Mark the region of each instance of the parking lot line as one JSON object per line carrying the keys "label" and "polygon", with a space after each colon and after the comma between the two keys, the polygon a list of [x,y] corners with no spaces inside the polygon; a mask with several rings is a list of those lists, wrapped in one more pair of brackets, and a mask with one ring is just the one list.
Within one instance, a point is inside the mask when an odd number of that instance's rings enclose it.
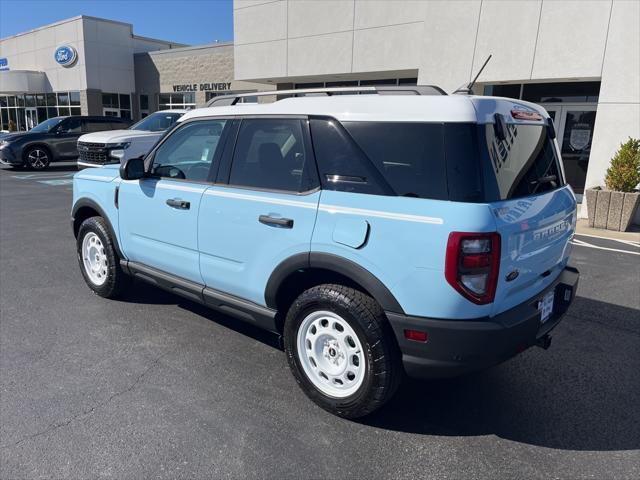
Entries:
{"label": "parking lot line", "polygon": [[608,240],[615,241],[627,244],[634,246],[640,247],[640,242],[632,240],[629,240],[616,238],[604,236],[600,236],[591,234],[579,233],[574,234],[577,236],[581,236],[600,239],[604,240]]}
{"label": "parking lot line", "polygon": [[77,172],[69,172],[65,173],[59,172],[49,172],[45,173],[38,173],[22,175],[14,175],[10,177],[21,180],[31,180],[46,179],[63,178],[67,178],[72,177]]}
{"label": "parking lot line", "polygon": [[640,255],[640,251],[636,252],[628,250],[618,249],[594,245],[575,238],[570,242],[574,245],[597,249],[601,250],[610,251],[621,253],[625,253],[635,255]]}

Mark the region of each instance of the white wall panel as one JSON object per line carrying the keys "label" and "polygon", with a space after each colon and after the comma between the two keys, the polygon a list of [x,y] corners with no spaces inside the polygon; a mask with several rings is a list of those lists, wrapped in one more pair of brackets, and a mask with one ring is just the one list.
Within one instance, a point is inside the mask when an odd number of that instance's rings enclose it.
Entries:
{"label": "white wall panel", "polygon": [[297,0],[288,3],[288,37],[291,38],[339,32],[353,29],[354,11],[354,0],[334,0],[330,2],[314,0]]}
{"label": "white wall panel", "polygon": [[612,0],[570,1],[548,1],[543,2],[532,77],[538,79],[575,78],[589,78],[599,77],[600,78]]}
{"label": "white wall panel", "polygon": [[534,53],[542,0],[485,0],[482,6],[475,50],[473,69],[474,76],[491,53],[492,58],[480,77],[478,81],[499,81],[507,78],[513,80],[525,80],[530,78],[534,57]]}
{"label": "white wall panel", "polygon": [[288,43],[288,76],[298,76],[320,74],[342,73],[350,71],[351,67],[352,37],[352,32],[344,32],[318,36],[290,39]]}

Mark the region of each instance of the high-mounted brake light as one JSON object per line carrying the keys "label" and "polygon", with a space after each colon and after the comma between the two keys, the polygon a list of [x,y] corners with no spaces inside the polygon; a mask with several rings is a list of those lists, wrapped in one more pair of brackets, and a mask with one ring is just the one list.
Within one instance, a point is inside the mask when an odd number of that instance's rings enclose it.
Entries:
{"label": "high-mounted brake light", "polygon": [[515,109],[511,109],[511,115],[514,119],[523,120],[536,121],[540,121],[544,119],[539,113],[532,111],[523,110]]}
{"label": "high-mounted brake light", "polygon": [[447,247],[445,265],[445,276],[448,283],[466,298],[477,304],[486,304],[494,301],[499,271],[500,257],[500,235],[494,232],[490,233],[476,233],[452,232],[449,236]]}

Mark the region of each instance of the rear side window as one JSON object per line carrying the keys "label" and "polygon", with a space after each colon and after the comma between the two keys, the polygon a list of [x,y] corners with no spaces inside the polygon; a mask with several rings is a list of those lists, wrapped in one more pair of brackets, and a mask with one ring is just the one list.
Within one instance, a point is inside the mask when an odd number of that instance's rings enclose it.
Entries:
{"label": "rear side window", "polygon": [[494,124],[487,124],[482,126],[485,141],[482,147],[486,153],[485,171],[487,194],[489,200],[502,200],[527,196],[541,193],[552,190],[564,185],[558,156],[554,145],[548,134],[546,126],[542,125],[524,125],[504,124],[504,139],[499,139]]}
{"label": "rear side window", "polygon": [[313,159],[305,142],[302,121],[299,119],[244,119],[241,124],[236,143],[229,180],[230,185],[272,190],[278,190],[294,192],[302,192],[310,189],[312,184]]}
{"label": "rear side window", "polygon": [[437,199],[448,199],[444,145],[444,124],[432,123],[365,122],[344,122],[346,129],[371,161],[375,167],[384,177],[396,194],[400,196]]}

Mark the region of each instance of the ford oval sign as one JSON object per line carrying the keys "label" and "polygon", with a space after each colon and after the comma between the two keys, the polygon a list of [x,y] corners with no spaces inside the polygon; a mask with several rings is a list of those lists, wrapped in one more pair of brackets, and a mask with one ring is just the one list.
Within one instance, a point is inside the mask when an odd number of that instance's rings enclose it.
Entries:
{"label": "ford oval sign", "polygon": [[56,49],[54,56],[56,62],[64,67],[69,67],[73,65],[77,59],[77,52],[75,48],[69,45],[62,45]]}

